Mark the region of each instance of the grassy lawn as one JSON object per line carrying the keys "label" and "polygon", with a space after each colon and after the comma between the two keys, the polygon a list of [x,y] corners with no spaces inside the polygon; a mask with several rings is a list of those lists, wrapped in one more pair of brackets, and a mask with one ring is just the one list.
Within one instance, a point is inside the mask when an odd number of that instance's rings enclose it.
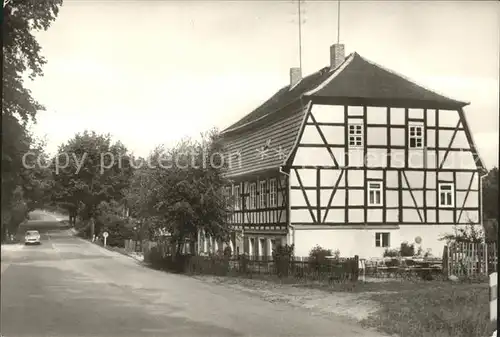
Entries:
{"label": "grassy lawn", "polygon": [[375,314],[361,322],[365,325],[387,333],[402,336],[425,337],[482,337],[491,336],[497,325],[489,322],[489,288],[487,283],[475,284],[454,284],[447,282],[433,282],[395,283],[394,282],[372,286],[374,288],[379,288],[379,293],[373,288],[371,298],[381,304],[381,309]]}

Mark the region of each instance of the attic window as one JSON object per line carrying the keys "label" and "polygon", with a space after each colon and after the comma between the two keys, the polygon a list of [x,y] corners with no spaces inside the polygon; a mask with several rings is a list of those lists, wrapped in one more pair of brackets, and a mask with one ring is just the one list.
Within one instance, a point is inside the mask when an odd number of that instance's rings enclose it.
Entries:
{"label": "attic window", "polygon": [[349,135],[349,147],[361,147],[363,144],[363,125],[361,124],[350,124],[348,125]]}
{"label": "attic window", "polygon": [[409,128],[409,147],[418,149],[423,148],[423,125],[410,125]]}

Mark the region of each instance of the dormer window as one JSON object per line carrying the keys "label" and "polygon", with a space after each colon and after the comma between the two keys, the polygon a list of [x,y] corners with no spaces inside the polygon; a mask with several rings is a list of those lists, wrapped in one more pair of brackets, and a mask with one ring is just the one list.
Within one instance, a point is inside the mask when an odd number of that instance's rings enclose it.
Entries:
{"label": "dormer window", "polygon": [[409,148],[418,149],[423,148],[423,125],[410,125],[409,128]]}
{"label": "dormer window", "polygon": [[350,124],[348,125],[349,135],[349,147],[359,147],[363,146],[363,125],[361,124]]}

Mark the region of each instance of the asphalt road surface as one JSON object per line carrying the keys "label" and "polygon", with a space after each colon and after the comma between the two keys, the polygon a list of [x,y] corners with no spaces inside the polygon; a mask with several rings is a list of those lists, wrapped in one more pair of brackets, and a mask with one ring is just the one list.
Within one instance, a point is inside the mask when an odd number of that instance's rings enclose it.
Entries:
{"label": "asphalt road surface", "polygon": [[60,228],[59,223],[52,218],[28,222],[24,229],[38,229],[42,235],[42,244],[38,246],[10,245],[2,247],[1,290],[1,334],[5,337],[69,337],[84,336],[93,337],[190,336],[336,336],[340,337],[363,336],[378,337],[376,333],[364,330],[355,324],[336,317],[313,316],[308,310],[289,307],[285,304],[270,303],[235,290],[228,289],[221,285],[209,284],[186,276],[170,274],[148,269],[136,261],[118,253],[114,253],[72,236],[68,230]]}

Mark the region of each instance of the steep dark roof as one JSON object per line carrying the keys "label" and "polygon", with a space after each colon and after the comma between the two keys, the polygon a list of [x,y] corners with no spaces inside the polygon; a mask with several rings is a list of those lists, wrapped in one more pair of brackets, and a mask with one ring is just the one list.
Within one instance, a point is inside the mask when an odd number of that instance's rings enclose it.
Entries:
{"label": "steep dark roof", "polygon": [[340,69],[331,81],[311,96],[332,97],[361,98],[368,99],[391,99],[403,101],[422,101],[460,107],[467,105],[467,103],[451,99],[418,85],[401,75],[365,59],[355,52],[348,61],[344,69]]}
{"label": "steep dark roof", "polygon": [[269,169],[276,169],[283,165],[290,152],[294,147],[304,116],[307,106],[292,111],[279,119],[279,120],[267,123],[263,123],[256,128],[245,132],[236,132],[229,136],[225,137],[225,146],[224,150],[228,159],[228,167],[227,176],[234,177],[240,175],[245,175],[251,172],[260,172]]}
{"label": "steep dark roof", "polygon": [[347,57],[343,64],[333,70],[326,67],[304,78],[291,90],[289,85],[282,88],[268,100],[250,113],[224,130],[223,133],[235,131],[260,119],[279,111],[283,107],[305,95],[316,97],[368,99],[386,99],[402,101],[419,101],[437,105],[442,104],[457,107],[464,107],[467,103],[451,99],[418,85],[401,75],[365,59],[355,52]]}
{"label": "steep dark roof", "polygon": [[305,92],[310,90],[320,84],[328,78],[330,67],[325,67],[310,75],[305,77],[290,90],[290,84],[282,88],[269,99],[250,113],[223,131],[225,132],[236,129],[242,126],[255,121],[274,112],[276,112],[288,104],[300,98]]}

